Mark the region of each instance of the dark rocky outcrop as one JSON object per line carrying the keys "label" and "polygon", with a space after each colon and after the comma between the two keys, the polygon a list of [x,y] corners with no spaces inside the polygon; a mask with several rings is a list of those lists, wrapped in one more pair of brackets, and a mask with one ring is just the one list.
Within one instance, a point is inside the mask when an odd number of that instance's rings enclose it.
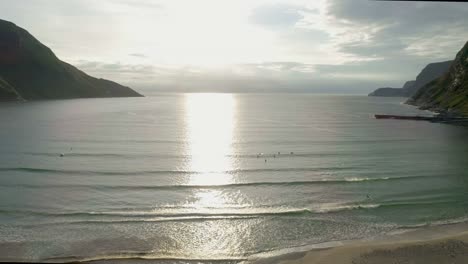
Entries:
{"label": "dark rocky outcrop", "polygon": [[373,92],[368,95],[370,96],[396,97],[410,97],[416,93],[425,85],[430,82],[446,73],[449,69],[453,61],[446,61],[444,62],[432,63],[427,65],[416,78],[416,80],[406,82],[402,88],[380,88]]}
{"label": "dark rocky outcrop", "polygon": [[0,20],[0,100],[14,100],[21,98],[28,100],[51,99],[86,98],[99,97],[136,97],[141,95],[128,87],[123,86],[114,82],[102,79],[98,79],[90,76],[71,65],[59,60],[51,50],[37,40],[25,30],[8,21]]}
{"label": "dark rocky outcrop", "polygon": [[421,88],[413,97],[409,99],[407,103],[417,105],[424,109],[428,109],[439,112],[458,115],[468,115],[468,41],[457,55],[448,72],[440,77]]}
{"label": "dark rocky outcrop", "polygon": [[386,87],[382,88],[379,88],[374,91],[367,96],[389,97],[404,97],[403,89],[401,88],[397,88]]}

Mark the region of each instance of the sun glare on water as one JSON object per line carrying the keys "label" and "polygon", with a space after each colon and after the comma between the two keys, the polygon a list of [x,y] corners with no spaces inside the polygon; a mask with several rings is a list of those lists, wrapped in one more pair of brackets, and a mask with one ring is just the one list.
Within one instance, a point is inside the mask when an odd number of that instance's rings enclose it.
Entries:
{"label": "sun glare on water", "polygon": [[[187,180],[186,185],[221,185],[233,183],[233,175],[227,172],[236,168],[233,156],[233,148],[234,130],[236,123],[236,103],[235,96],[231,94],[185,94],[186,139],[186,153],[189,158],[186,166],[187,170],[194,171]],[[215,258],[223,254],[227,246],[206,234],[215,234],[219,237],[229,236],[235,243],[229,246],[231,253],[235,253],[240,244],[241,240],[231,226],[220,223],[203,225],[194,230],[193,236],[188,245],[186,252],[191,252],[192,256],[204,257],[209,256]],[[226,213],[230,204],[235,203],[232,197],[227,197],[221,190],[201,188],[194,191],[192,198],[187,205],[198,213],[207,214]]]}
{"label": "sun glare on water", "polygon": [[198,185],[212,185],[232,183],[232,176],[225,171],[231,171],[234,167],[232,144],[234,135],[235,120],[235,97],[231,94],[187,94],[185,99],[186,105],[186,113],[187,139],[188,143],[186,149],[187,154],[190,158],[188,166],[188,170],[196,172],[191,176],[189,184]]}

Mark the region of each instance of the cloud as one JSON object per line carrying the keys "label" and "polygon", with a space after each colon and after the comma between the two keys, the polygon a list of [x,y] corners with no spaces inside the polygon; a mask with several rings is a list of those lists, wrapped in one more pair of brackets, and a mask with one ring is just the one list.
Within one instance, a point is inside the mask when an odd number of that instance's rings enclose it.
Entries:
{"label": "cloud", "polygon": [[141,83],[146,80],[151,81],[152,77],[156,71],[155,67],[153,65],[143,64],[124,64],[119,62],[113,63],[109,63],[93,61],[79,60],[71,63],[79,69],[95,77],[109,79],[127,84],[132,83]]}
{"label": "cloud", "polygon": [[407,80],[413,79],[427,63],[452,59],[465,42],[468,35],[468,5],[461,3],[417,3],[358,0],[238,0],[204,0],[194,1],[172,0],[108,0],[104,1],[86,0],[17,0],[13,1],[0,1],[0,16],[25,28],[55,52],[61,58],[98,77],[111,79],[127,84],[147,87],[155,90],[194,89],[214,91],[236,91],[272,89],[301,90],[343,89],[343,91],[369,89],[382,86],[398,86]]}
{"label": "cloud", "polygon": [[163,9],[164,5],[163,4],[158,2],[159,1],[138,0],[132,0],[131,2],[127,0],[106,0],[113,3],[121,5],[127,8],[136,8],[155,9]]}
{"label": "cloud", "polygon": [[437,3],[391,2],[356,0],[352,1],[344,0],[329,0],[327,8],[329,25],[336,34],[335,42],[340,51],[349,54],[365,57],[386,59],[402,56],[409,56],[414,57],[423,56],[429,61],[449,58],[462,46],[468,33],[467,23],[468,5],[461,3]]}
{"label": "cloud", "polygon": [[289,27],[293,26],[304,17],[300,12],[302,9],[295,6],[284,4],[276,4],[272,5],[265,5],[255,8],[249,18],[252,23],[255,24],[267,27],[278,28],[285,27]]}
{"label": "cloud", "polygon": [[254,68],[258,70],[264,70],[276,72],[287,72],[292,73],[296,72],[305,73],[311,73],[315,71],[314,66],[314,65],[309,64],[305,63],[293,62],[262,62],[264,63],[249,64],[245,64],[240,66],[246,67],[250,67]]}
{"label": "cloud", "polygon": [[373,88],[383,80],[388,80],[387,76],[379,76],[378,72],[370,73],[363,75],[346,68],[335,68],[331,66],[314,65],[296,62],[271,62],[239,64],[221,68],[207,68],[192,66],[178,66],[162,65],[111,63],[107,63],[92,61],[76,61],[74,65],[89,74],[96,77],[110,79],[137,89],[147,95],[151,95],[161,92],[295,92],[364,93]]}
{"label": "cloud", "polygon": [[144,54],[140,53],[133,53],[129,54],[129,56],[141,58],[146,58],[148,57]]}

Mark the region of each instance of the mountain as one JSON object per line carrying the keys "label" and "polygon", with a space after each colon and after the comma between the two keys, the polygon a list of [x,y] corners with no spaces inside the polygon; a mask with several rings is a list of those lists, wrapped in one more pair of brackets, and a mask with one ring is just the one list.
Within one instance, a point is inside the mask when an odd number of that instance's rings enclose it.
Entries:
{"label": "mountain", "polygon": [[429,109],[434,111],[451,113],[464,115],[468,115],[468,41],[464,47],[460,50],[455,59],[448,72],[437,79],[429,83],[420,89],[413,97],[409,99],[407,103],[419,106],[424,109]]}
{"label": "mountain", "polygon": [[0,100],[16,100],[20,98],[28,100],[51,99],[86,98],[101,97],[134,97],[143,96],[130,88],[108,80],[95,78],[90,76],[71,65],[58,59],[50,49],[41,43],[25,30],[8,21],[0,20]]}
{"label": "mountain", "polygon": [[414,81],[410,81],[406,82],[403,88],[380,88],[369,94],[369,96],[399,97],[410,97],[416,93],[422,87],[428,83],[441,76],[446,73],[449,69],[453,61],[443,61],[445,62],[432,63],[427,65],[418,75]]}

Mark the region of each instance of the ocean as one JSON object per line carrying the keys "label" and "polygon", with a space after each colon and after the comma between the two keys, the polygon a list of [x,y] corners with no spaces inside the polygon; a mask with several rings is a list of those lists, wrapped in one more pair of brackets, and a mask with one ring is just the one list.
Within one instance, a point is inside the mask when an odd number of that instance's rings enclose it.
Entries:
{"label": "ocean", "polygon": [[236,263],[311,248],[338,244],[343,241],[367,239],[426,226],[462,222],[468,220],[468,130],[462,127],[425,122],[373,119],[374,114],[432,115],[402,103],[404,98],[383,98],[349,95],[281,94],[162,94],[154,97],[138,98],[85,99],[0,104],[0,261],[42,261],[55,262],[108,260],[121,263],[136,263],[148,260],[164,263]]}

